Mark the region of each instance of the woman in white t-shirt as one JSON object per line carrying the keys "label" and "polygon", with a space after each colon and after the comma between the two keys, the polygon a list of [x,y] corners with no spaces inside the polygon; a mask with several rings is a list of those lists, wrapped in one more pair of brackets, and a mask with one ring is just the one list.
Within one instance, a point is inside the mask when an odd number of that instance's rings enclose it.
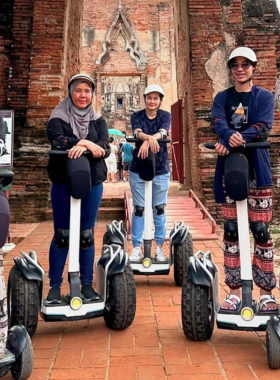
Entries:
{"label": "woman in white t-shirt", "polygon": [[116,177],[117,170],[117,166],[116,155],[118,150],[116,146],[113,144],[114,140],[111,136],[109,139],[109,140],[111,151],[110,155],[105,159],[106,164],[107,168],[107,180],[104,182],[110,182],[114,183],[117,182]]}

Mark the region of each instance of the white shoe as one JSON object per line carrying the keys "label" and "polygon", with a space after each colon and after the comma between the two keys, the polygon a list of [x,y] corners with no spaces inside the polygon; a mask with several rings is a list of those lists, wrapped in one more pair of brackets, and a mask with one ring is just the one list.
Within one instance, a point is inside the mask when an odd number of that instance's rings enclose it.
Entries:
{"label": "white shoe", "polygon": [[167,261],[167,257],[165,255],[163,248],[162,248],[158,246],[157,245],[155,252],[155,257],[156,261],[162,262]]}
{"label": "white shoe", "polygon": [[130,256],[129,259],[130,262],[139,262],[141,260],[142,256],[142,252],[140,247],[134,247]]}

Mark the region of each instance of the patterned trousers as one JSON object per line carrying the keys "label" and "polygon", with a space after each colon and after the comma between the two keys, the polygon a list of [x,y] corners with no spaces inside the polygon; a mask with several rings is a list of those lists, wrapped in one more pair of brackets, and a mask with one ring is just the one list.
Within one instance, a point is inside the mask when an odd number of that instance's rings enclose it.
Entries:
{"label": "patterned trousers", "polygon": [[[273,241],[268,229],[269,237],[267,243],[261,243],[254,240],[254,247],[252,267],[254,283],[260,288],[267,291],[271,291],[276,285],[276,280],[274,272],[273,254]],[[272,193],[271,188],[261,189],[251,188],[248,198],[248,211],[249,223],[254,222],[262,222],[268,225],[272,217]],[[240,254],[238,236],[236,241],[227,241],[224,235],[224,257],[225,283],[232,289],[237,289],[241,287],[240,260]],[[237,221],[236,202],[228,197],[226,199],[226,203],[222,204],[222,211],[225,222],[230,221]]]}

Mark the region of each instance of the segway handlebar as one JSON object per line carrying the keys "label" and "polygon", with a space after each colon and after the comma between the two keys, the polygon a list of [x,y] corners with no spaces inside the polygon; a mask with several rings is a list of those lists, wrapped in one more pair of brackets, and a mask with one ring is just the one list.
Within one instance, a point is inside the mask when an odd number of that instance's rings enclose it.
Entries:
{"label": "segway handlebar", "polygon": [[[270,143],[268,142],[254,142],[250,143],[246,143],[235,148],[241,148],[239,147],[248,148],[254,148],[265,149],[269,149],[270,147]],[[215,144],[217,143],[205,143],[205,147],[208,149],[215,149]]]}
{"label": "segway handlebar", "polygon": [[14,177],[14,173],[12,171],[8,170],[7,171],[5,170],[1,171],[0,169],[0,191],[2,187],[5,187],[12,183]]}
{"label": "segway handlebar", "polygon": [[[50,156],[57,155],[61,155],[63,156],[68,155],[69,151],[65,150],[49,150],[48,153]],[[88,156],[92,154],[89,150],[88,150],[83,153],[83,155],[84,155]]]}
{"label": "segway handlebar", "polygon": [[[131,137],[127,137],[126,140],[128,142],[143,142],[143,140],[136,138]],[[160,143],[170,143],[171,141],[171,139],[165,138],[167,139],[162,139],[156,140]]]}

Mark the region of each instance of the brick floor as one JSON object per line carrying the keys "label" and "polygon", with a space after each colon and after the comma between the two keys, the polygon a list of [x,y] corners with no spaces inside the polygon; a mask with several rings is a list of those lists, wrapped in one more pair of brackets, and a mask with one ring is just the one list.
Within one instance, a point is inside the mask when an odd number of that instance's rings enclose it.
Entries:
{"label": "brick floor", "polygon": [[[125,331],[112,331],[106,327],[103,318],[74,322],[46,323],[39,319],[37,332],[32,338],[34,350],[34,369],[30,380],[90,380],[94,379],[115,380],[184,380],[235,380],[241,378],[248,380],[279,379],[280,371],[268,369],[265,347],[265,333],[241,332],[214,329],[211,339],[205,342],[193,342],[186,339],[182,331],[181,314],[181,289],[175,286],[172,268],[169,276],[136,276],[137,300],[137,307],[135,319],[132,325]],[[34,249],[37,253],[41,264],[47,272],[48,266],[48,249],[52,236],[52,223],[48,221],[34,225],[21,225],[21,234],[24,238],[4,259],[6,277],[13,263],[13,256],[19,255],[20,250]],[[218,229],[219,239],[210,241],[194,241],[194,249],[211,250],[215,261],[222,270],[222,240]],[[95,231],[97,258],[100,252],[102,239],[108,221],[99,221]],[[105,184],[105,194],[123,194],[123,189],[126,185]],[[223,283],[223,274],[221,274],[221,299],[227,293]],[[11,230],[16,235],[17,225],[13,225]],[[9,373],[2,379],[13,379]],[[67,292],[67,282],[63,286],[63,290]]]}

